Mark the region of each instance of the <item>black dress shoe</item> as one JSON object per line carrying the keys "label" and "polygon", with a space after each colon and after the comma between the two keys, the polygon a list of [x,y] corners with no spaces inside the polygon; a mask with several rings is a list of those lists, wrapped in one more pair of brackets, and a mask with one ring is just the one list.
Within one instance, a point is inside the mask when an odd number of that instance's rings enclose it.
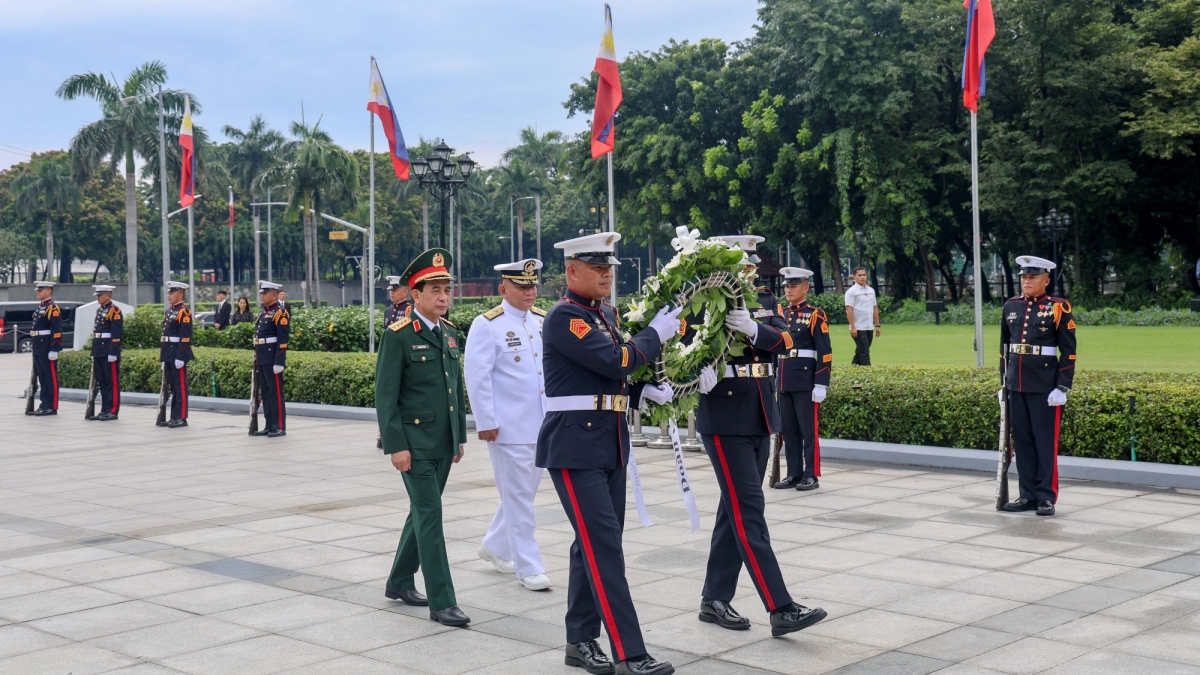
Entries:
{"label": "black dress shoe", "polygon": [[799,482],[799,477],[785,477],[771,486],[773,489],[793,489]]}
{"label": "black dress shoe", "polygon": [[1035,503],[1027,499],[1022,497],[1003,505],[1002,510],[1008,512],[1022,512],[1038,509]]}
{"label": "black dress shoe", "polygon": [[614,666],[595,639],[575,644],[567,644],[565,652],[564,663],[569,666],[583,668],[587,672],[593,675],[612,675],[614,671]]}
{"label": "black dress shoe", "polygon": [[105,412],[94,418],[99,421],[112,421],[118,419],[118,415],[110,413]]}
{"label": "black dress shoe", "polygon": [[412,606],[428,606],[428,600],[424,595],[414,589],[398,591],[393,591],[385,589],[385,596],[389,599],[402,601],[404,604]]}
{"label": "black dress shoe", "polygon": [[274,438],[281,437],[286,435],[286,431],[282,430],[277,430],[275,431],[271,431],[266,435],[270,438]]}
{"label": "black dress shoe", "polygon": [[32,413],[36,416],[48,416],[57,414],[57,410],[51,409],[40,409]]}
{"label": "black dress shoe", "polygon": [[819,488],[819,481],[815,478],[803,478],[795,487],[796,490],[801,491],[807,491]]}
{"label": "black dress shoe", "polygon": [[1041,516],[1053,516],[1055,513],[1055,507],[1054,503],[1048,500],[1043,500],[1038,502],[1036,511],[1036,515]]}
{"label": "black dress shoe", "polygon": [[447,626],[456,627],[465,627],[471,620],[466,616],[458,606],[452,606],[441,610],[430,610],[430,619]]}
{"label": "black dress shoe", "polygon": [[699,621],[715,624],[730,630],[746,630],[750,628],[749,620],[741,616],[726,602],[718,600],[702,600],[699,616]]}
{"label": "black dress shoe", "polygon": [[37,414],[36,411],[32,410],[27,410],[24,415],[27,415],[32,416]]}
{"label": "black dress shoe", "polygon": [[181,419],[173,419],[168,422],[166,426],[170,428],[177,428],[189,426],[187,420]]}
{"label": "black dress shoe", "polygon": [[165,421],[160,422],[156,420],[155,426],[158,427],[167,427],[169,426],[169,422]]}
{"label": "black dress shoe", "polygon": [[772,612],[770,616],[773,637],[777,637],[809,627],[826,618],[827,612],[820,608],[808,608],[795,602],[788,606]]}
{"label": "black dress shoe", "polygon": [[617,664],[615,671],[616,675],[671,675],[676,671],[669,662],[659,662],[649,655],[645,655],[632,659],[628,659]]}

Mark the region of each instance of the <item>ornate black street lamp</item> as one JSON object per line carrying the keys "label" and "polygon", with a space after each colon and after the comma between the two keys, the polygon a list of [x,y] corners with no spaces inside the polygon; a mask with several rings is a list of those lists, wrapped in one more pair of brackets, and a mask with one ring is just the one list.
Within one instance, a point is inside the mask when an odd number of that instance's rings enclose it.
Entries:
{"label": "ornate black street lamp", "polygon": [[1052,241],[1052,261],[1059,267],[1051,273],[1050,294],[1056,294],[1062,289],[1057,287],[1061,287],[1061,266],[1058,245],[1060,237],[1066,233],[1071,223],[1071,215],[1064,213],[1060,213],[1052,207],[1046,215],[1040,216],[1036,219],[1039,228],[1044,235],[1050,237]]}
{"label": "ornate black street lamp", "polygon": [[441,209],[439,235],[439,246],[445,247],[449,201],[466,182],[475,167],[475,162],[465,154],[456,160],[450,158],[451,148],[442,141],[435,148],[429,158],[419,157],[411,163],[412,172],[418,177],[420,186],[440,202]]}

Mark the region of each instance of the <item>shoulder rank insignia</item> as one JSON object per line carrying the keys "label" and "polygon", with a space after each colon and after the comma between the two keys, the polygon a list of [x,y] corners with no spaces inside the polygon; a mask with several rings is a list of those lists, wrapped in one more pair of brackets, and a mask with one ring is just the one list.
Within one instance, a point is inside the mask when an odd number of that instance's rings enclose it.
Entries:
{"label": "shoulder rank insignia", "polygon": [[546,316],[547,313],[543,310],[535,306],[536,307],[532,307],[530,311],[539,316]]}
{"label": "shoulder rank insignia", "polygon": [[406,317],[395,322],[389,325],[388,328],[393,331],[399,331],[411,323],[412,323],[412,319]]}
{"label": "shoulder rank insignia", "polygon": [[502,305],[498,305],[483,314],[484,318],[489,321],[493,320],[504,313],[504,309]]}
{"label": "shoulder rank insignia", "polygon": [[457,326],[451,322],[447,319],[443,317],[441,320],[441,322],[451,327],[452,328],[457,329]]}
{"label": "shoulder rank insignia", "polygon": [[592,328],[584,319],[578,318],[574,318],[570,320],[569,327],[569,331],[579,339],[583,339],[587,334],[591,332]]}

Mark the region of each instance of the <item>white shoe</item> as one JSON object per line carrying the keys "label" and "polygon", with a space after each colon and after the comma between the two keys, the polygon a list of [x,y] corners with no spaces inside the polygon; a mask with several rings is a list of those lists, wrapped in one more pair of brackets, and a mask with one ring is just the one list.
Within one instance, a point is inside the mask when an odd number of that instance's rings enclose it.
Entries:
{"label": "white shoe", "polygon": [[479,557],[488,562],[499,572],[505,574],[515,574],[515,563],[502,559],[487,547],[482,545],[479,551]]}
{"label": "white shoe", "polygon": [[552,580],[544,573],[521,578],[520,582],[527,590],[536,591],[546,590],[552,587]]}

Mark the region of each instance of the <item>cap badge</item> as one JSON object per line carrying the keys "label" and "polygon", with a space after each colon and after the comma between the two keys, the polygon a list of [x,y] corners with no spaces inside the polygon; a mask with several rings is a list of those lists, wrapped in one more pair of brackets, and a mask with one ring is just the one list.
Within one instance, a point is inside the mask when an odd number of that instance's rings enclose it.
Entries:
{"label": "cap badge", "polygon": [[536,263],[531,260],[525,263],[524,267],[524,271],[526,275],[533,275],[536,270]]}
{"label": "cap badge", "polygon": [[606,239],[605,246],[611,246],[614,242],[616,237],[612,235],[608,235],[610,236]]}
{"label": "cap badge", "polygon": [[444,267],[444,259],[443,255],[439,253],[435,253],[433,257],[432,262],[434,267]]}

